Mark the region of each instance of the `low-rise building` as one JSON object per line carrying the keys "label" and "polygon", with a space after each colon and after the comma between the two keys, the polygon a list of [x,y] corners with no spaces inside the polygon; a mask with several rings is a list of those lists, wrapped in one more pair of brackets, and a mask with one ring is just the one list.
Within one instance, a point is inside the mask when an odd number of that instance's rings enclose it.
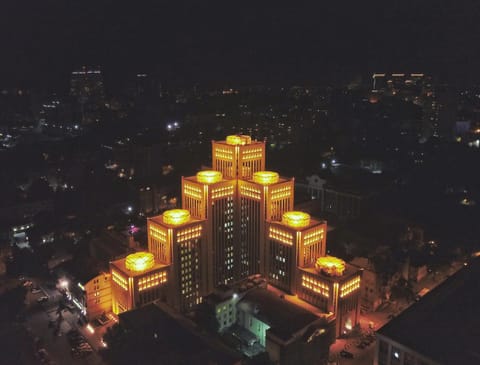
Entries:
{"label": "low-rise building", "polygon": [[439,365],[478,364],[480,357],[478,346],[480,335],[478,329],[480,325],[480,318],[478,314],[478,303],[480,299],[480,283],[478,279],[480,275],[480,262],[476,259],[436,288],[425,295],[416,303],[377,331],[377,341],[374,359],[374,365]]}

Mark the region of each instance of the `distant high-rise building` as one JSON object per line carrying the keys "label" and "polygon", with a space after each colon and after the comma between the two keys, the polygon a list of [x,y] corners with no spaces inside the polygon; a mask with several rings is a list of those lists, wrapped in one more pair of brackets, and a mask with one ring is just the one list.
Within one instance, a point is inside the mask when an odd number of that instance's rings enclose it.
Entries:
{"label": "distant high-rise building", "polygon": [[81,69],[73,71],[71,75],[70,88],[70,95],[73,97],[79,108],[79,122],[86,124],[99,121],[101,109],[105,103],[105,93],[102,74],[100,68],[88,68],[84,65]]}

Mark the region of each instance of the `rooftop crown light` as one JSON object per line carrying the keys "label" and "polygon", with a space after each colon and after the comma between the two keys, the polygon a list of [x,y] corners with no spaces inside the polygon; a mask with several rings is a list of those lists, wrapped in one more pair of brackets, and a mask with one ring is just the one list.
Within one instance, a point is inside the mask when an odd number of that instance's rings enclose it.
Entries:
{"label": "rooftop crown light", "polygon": [[154,266],[154,254],[147,252],[138,252],[133,254],[128,255],[125,262],[126,269],[137,272],[146,270]]}
{"label": "rooftop crown light", "polygon": [[179,225],[188,222],[190,218],[190,213],[188,210],[184,209],[174,209],[166,211],[163,214],[163,222],[167,224],[174,225]]}
{"label": "rooftop crown light", "polygon": [[331,256],[326,256],[318,258],[315,264],[315,268],[320,271],[329,276],[342,276],[344,272],[345,268],[345,262],[338,258]]}
{"label": "rooftop crown light", "polygon": [[275,172],[269,171],[258,171],[253,174],[253,181],[260,184],[265,185],[269,185],[278,182],[279,178],[279,174]]}
{"label": "rooftop crown light", "polygon": [[306,213],[298,211],[288,211],[290,212],[285,212],[282,216],[282,223],[291,227],[298,228],[305,227],[309,225],[310,223],[310,215]]}
{"label": "rooftop crown light", "polygon": [[197,173],[196,177],[198,182],[204,183],[208,184],[218,182],[222,180],[222,174],[220,171],[208,170],[204,170],[206,171],[201,171]]}
{"label": "rooftop crown light", "polygon": [[226,143],[230,145],[243,145],[250,144],[251,142],[251,138],[250,136],[242,135],[230,135],[226,137]]}

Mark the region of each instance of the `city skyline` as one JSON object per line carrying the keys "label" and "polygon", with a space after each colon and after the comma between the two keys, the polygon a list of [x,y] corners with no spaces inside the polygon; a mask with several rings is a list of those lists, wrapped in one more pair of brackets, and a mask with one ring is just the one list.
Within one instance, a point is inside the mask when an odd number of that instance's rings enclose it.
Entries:
{"label": "city skyline", "polygon": [[268,4],[233,6],[220,3],[206,5],[192,0],[177,4],[154,4],[147,12],[143,6],[132,7],[121,1],[112,5],[107,2],[77,3],[68,5],[53,0],[41,5],[35,2],[19,4],[14,2],[2,4],[3,43],[7,49],[1,61],[0,78],[8,85],[35,86],[46,85],[50,88],[63,85],[72,69],[77,69],[83,65],[102,66],[111,82],[118,83],[125,75],[143,72],[152,73],[167,81],[181,81],[190,83],[229,82],[274,82],[281,80],[288,82],[346,82],[360,75],[377,71],[390,72],[405,71],[435,74],[450,83],[471,82],[472,76],[479,77],[474,61],[479,55],[476,43],[478,7],[471,1],[465,0],[454,4],[412,3],[395,2],[387,6],[380,1],[367,4],[350,3],[346,6],[332,3],[320,5],[272,6]]}

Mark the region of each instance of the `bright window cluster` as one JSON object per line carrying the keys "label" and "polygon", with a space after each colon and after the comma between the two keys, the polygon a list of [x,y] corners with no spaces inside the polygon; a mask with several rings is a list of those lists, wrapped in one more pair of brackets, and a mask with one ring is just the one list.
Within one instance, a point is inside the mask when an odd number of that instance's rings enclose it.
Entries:
{"label": "bright window cluster", "polygon": [[305,275],[303,275],[302,278],[302,287],[304,287],[311,290],[316,293],[320,294],[328,298],[329,296],[329,288],[326,284]]}
{"label": "bright window cluster", "polygon": [[162,271],[142,278],[138,281],[138,290],[141,291],[156,287],[163,283],[167,282],[167,275],[166,271]]}
{"label": "bright window cluster", "polygon": [[226,196],[230,196],[234,194],[234,186],[230,185],[227,186],[219,187],[212,189],[212,199],[216,199],[226,197]]}
{"label": "bright window cluster", "polygon": [[291,197],[292,193],[292,191],[291,186],[285,186],[283,187],[272,189],[271,194],[271,199],[275,201],[276,200],[278,200]]}
{"label": "bright window cluster", "polygon": [[340,297],[342,298],[346,296],[352,292],[360,288],[360,277],[358,276],[353,279],[342,285],[340,289]]}
{"label": "bright window cluster", "polygon": [[293,238],[292,234],[289,233],[275,228],[274,227],[270,227],[269,238],[274,239],[288,245],[293,245]]}
{"label": "bright window cluster", "polygon": [[256,188],[255,188],[251,186],[244,185],[240,186],[240,193],[242,196],[246,196],[253,199],[260,200],[261,198],[261,191]]}
{"label": "bright window cluster", "polygon": [[305,246],[312,244],[318,243],[318,242],[322,241],[323,237],[324,231],[323,229],[314,229],[316,230],[307,233],[304,237],[304,241],[303,241]]}
{"label": "bright window cluster", "polygon": [[118,273],[116,271],[112,270],[112,279],[114,282],[125,290],[127,291],[128,290],[127,281],[125,278]]}
{"label": "bright window cluster", "polygon": [[202,226],[200,225],[196,225],[198,226],[191,227],[184,230],[178,232],[177,235],[177,242],[180,243],[182,242],[200,237],[202,233]]}
{"label": "bright window cluster", "polygon": [[194,185],[185,183],[184,186],[184,192],[185,196],[194,198],[198,199],[202,199],[203,198],[202,189]]}
{"label": "bright window cluster", "polygon": [[164,231],[152,225],[150,225],[150,235],[154,238],[163,243],[166,243],[167,239],[167,233]]}

